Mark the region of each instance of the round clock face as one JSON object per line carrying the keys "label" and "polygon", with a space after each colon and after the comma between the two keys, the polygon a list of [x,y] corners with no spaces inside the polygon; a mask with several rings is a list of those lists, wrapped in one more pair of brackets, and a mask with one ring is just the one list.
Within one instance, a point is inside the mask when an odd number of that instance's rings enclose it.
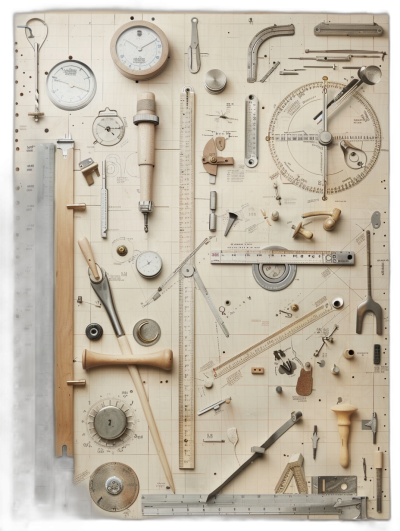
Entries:
{"label": "round clock face", "polygon": [[144,21],[138,21],[125,24],[114,35],[111,42],[110,49],[112,58],[118,70],[126,77],[136,80],[145,80],[150,79],[160,74],[167,64],[169,48],[168,41],[163,31],[154,24]]}
{"label": "round clock face", "polygon": [[162,260],[160,256],[156,252],[152,251],[143,251],[137,258],[136,263],[136,267],[139,274],[145,278],[153,278],[157,276],[161,272],[162,266]]}
{"label": "round clock face", "polygon": [[147,70],[155,66],[161,57],[162,51],[162,46],[161,39],[154,30],[143,26],[138,26],[125,30],[117,40],[117,52],[120,59],[123,64],[132,70]]}
{"label": "round clock face", "polygon": [[111,146],[116,144],[120,142],[123,137],[125,132],[125,128],[124,124],[122,120],[119,116],[115,114],[116,115],[106,115],[98,116],[94,121],[92,129],[96,142],[102,145],[107,146]]}
{"label": "round clock face", "polygon": [[55,65],[50,71],[47,77],[47,94],[52,103],[63,110],[77,110],[81,109],[90,103],[95,96],[97,84],[93,71],[86,64],[73,60],[66,60]]}

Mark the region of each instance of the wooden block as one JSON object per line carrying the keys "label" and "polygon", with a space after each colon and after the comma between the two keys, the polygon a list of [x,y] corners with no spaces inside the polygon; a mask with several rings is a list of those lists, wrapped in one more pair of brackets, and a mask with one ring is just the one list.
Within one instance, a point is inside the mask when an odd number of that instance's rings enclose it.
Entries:
{"label": "wooden block", "polygon": [[264,374],[264,368],[262,367],[252,367],[251,370],[252,374]]}

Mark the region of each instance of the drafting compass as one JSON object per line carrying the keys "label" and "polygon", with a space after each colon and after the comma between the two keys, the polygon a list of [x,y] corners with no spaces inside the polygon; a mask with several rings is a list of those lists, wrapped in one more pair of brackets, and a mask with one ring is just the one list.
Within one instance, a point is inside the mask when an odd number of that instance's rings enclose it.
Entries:
{"label": "drafting compass", "polygon": [[378,83],[381,76],[380,68],[373,66],[361,67],[358,74],[360,80],[352,80],[347,86],[324,79],[320,82],[306,84],[293,91],[278,104],[269,125],[268,141],[271,155],[284,181],[289,182],[307,191],[321,194],[325,200],[328,195],[347,190],[361,182],[369,173],[376,163],[381,149],[381,130],[378,118],[370,104],[357,90],[362,84],[371,85]]}
{"label": "drafting compass", "polygon": [[92,131],[95,138],[94,144],[98,143],[104,146],[112,146],[120,142],[124,136],[125,132],[125,126],[123,121],[118,114],[116,110],[111,110],[107,107],[104,111],[99,111],[98,115],[93,122]]}

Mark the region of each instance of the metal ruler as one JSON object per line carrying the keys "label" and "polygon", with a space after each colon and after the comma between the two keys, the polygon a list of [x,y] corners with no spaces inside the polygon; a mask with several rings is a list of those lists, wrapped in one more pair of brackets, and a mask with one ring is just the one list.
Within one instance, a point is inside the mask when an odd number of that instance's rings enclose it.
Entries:
{"label": "metal ruler", "polygon": [[299,319],[276,332],[242,352],[213,368],[214,378],[218,378],[234,369],[239,367],[248,361],[293,335],[327,315],[335,309],[329,301]]}
{"label": "metal ruler", "polygon": [[102,177],[101,200],[101,238],[107,238],[108,222],[108,191],[106,187],[107,165],[106,160],[103,164],[102,173]]}
{"label": "metal ruler", "polygon": [[351,251],[315,251],[311,252],[305,251],[274,249],[247,250],[242,249],[236,250],[212,250],[210,260],[211,264],[284,264],[307,265],[354,265],[355,261],[355,253]]}
{"label": "metal ruler", "polygon": [[55,157],[55,145],[47,143],[36,145],[36,178],[35,183],[36,195],[35,218],[35,384],[36,391],[35,408],[35,498],[40,503],[49,503],[53,495],[54,438],[53,417],[54,338],[54,201]]}
{"label": "metal ruler", "polygon": [[251,94],[245,98],[245,163],[247,167],[252,168],[258,165],[259,148],[258,150],[258,118],[259,104],[258,99],[255,95]]}
{"label": "metal ruler", "polygon": [[356,497],[349,495],[287,494],[275,495],[271,494],[259,495],[219,495],[206,504],[204,495],[192,494],[187,495],[157,494],[142,495],[142,515],[147,516],[211,516],[220,515],[224,516],[239,515],[286,515],[290,516],[307,515],[337,515],[341,520],[367,519],[367,497]]}
{"label": "metal ruler", "polygon": [[[194,350],[195,346],[194,313],[194,276],[185,277],[180,270],[179,295],[179,469],[193,469],[195,452],[194,426],[195,420],[194,385]],[[179,172],[179,255],[181,262],[193,251],[194,245],[194,109],[194,91],[192,87],[184,86],[180,95],[180,139]],[[185,263],[194,267],[194,261],[193,257]]]}

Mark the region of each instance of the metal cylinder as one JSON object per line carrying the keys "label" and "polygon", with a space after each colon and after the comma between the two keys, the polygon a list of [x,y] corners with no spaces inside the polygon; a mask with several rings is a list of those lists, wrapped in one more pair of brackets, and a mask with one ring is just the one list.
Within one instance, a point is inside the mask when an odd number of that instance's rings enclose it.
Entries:
{"label": "metal cylinder", "polygon": [[214,95],[222,93],[226,87],[227,81],[226,75],[219,69],[212,69],[206,73],[204,81],[204,85],[207,92]]}

